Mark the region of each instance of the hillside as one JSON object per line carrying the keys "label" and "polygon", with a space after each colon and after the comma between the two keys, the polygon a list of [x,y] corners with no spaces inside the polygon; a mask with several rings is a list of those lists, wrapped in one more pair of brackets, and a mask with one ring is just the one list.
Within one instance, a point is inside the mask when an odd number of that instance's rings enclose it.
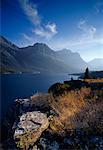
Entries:
{"label": "hillside", "polygon": [[[54,150],[65,149],[71,150],[71,149],[75,150],[88,149],[92,150],[97,149],[102,149],[103,145],[103,137],[102,139],[103,131],[103,115],[102,117],[103,111],[103,79],[101,78],[98,83],[98,79],[78,80],[64,81],[64,83],[55,83],[48,89],[48,93],[38,93],[34,95],[29,98],[23,99],[16,99],[14,103],[10,108],[6,115],[6,117],[3,123],[2,130],[2,145],[3,149],[23,149],[27,150],[40,149]],[[13,116],[12,118],[11,120],[11,116]]]}
{"label": "hillside", "polygon": [[103,58],[96,58],[88,62],[88,66],[89,66],[91,70],[103,70]]}
{"label": "hillside", "polygon": [[[44,73],[68,73],[81,72],[87,65],[87,63],[82,59],[78,53],[75,53],[69,50],[65,50],[55,51],[50,48],[45,44],[41,43],[37,43],[32,46],[28,46],[26,47],[20,48],[1,36],[0,38],[0,42],[1,48],[0,46],[1,60],[1,71],[2,73],[9,72],[23,72]],[[75,64],[74,62],[75,60]]]}

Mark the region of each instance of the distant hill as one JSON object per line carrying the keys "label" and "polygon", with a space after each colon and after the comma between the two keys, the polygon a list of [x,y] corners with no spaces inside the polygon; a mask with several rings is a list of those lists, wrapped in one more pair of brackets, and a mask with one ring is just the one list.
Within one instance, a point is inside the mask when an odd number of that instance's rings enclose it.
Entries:
{"label": "distant hill", "polygon": [[103,70],[103,58],[96,58],[92,60],[93,61],[88,62],[88,65],[91,70]]}
{"label": "distant hill", "polygon": [[72,67],[73,68],[78,72],[79,71],[83,71],[84,69],[85,68],[86,68],[88,64],[81,58],[80,54],[76,52],[71,52],[73,51],[66,49],[62,49],[64,50],[57,51],[58,54],[61,60],[62,61],[67,64],[70,64]]}
{"label": "distant hill", "polygon": [[31,46],[20,48],[12,43],[2,36],[0,38],[0,48],[1,60],[0,64],[1,68],[1,72],[28,72],[39,73],[37,72],[44,73],[70,73],[81,72],[87,67],[87,63],[82,59],[78,53],[75,53],[70,50],[64,49],[59,51],[55,51],[50,48],[45,44],[41,43],[37,43],[32,46]]}

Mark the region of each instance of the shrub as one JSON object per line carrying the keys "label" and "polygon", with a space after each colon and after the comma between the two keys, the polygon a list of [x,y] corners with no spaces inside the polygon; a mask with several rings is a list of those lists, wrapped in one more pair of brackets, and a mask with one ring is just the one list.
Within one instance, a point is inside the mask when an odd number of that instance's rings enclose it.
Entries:
{"label": "shrub", "polygon": [[[102,110],[103,106],[103,101],[102,103],[103,97],[103,91],[100,92],[99,90],[93,91],[91,91],[91,88],[88,88],[84,87],[79,90],[74,90],[66,93],[60,96],[55,98],[52,95],[50,101],[50,106],[55,112],[59,116],[54,116],[53,120],[51,121],[50,126],[52,130],[52,132],[56,132],[57,133],[62,134],[66,131],[78,129],[78,128],[81,129],[88,131],[93,131],[94,133],[94,129],[95,127],[95,131],[100,132],[102,133],[103,131]],[[97,102],[96,97],[98,94],[98,100]]]}

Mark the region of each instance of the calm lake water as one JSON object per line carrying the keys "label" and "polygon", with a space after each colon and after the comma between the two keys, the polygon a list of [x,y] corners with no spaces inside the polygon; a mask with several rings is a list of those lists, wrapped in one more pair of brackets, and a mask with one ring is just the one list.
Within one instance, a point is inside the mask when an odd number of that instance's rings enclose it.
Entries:
{"label": "calm lake water", "polygon": [[1,120],[5,115],[5,114],[10,106],[11,102],[12,104],[14,100],[18,98],[27,98],[36,93],[37,92],[47,92],[49,87],[54,83],[59,82],[63,82],[65,80],[70,80],[72,76],[74,78],[72,79],[77,79],[77,76],[70,75],[66,74],[58,75],[50,75],[32,74],[28,74],[24,73],[26,74],[4,74],[0,75],[1,81]]}

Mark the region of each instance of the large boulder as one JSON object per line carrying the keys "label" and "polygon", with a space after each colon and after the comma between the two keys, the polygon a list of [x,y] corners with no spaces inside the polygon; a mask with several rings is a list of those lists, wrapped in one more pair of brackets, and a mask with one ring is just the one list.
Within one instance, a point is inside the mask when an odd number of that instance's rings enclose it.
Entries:
{"label": "large boulder", "polygon": [[28,149],[30,145],[31,146],[34,145],[34,144],[41,135],[43,131],[47,129],[49,125],[49,122],[47,117],[46,114],[42,113],[38,111],[32,111],[34,112],[29,112],[25,113],[20,117],[20,121],[16,124],[16,122],[13,127],[14,129],[15,127],[14,138],[15,142],[17,146],[18,147],[24,149]]}

